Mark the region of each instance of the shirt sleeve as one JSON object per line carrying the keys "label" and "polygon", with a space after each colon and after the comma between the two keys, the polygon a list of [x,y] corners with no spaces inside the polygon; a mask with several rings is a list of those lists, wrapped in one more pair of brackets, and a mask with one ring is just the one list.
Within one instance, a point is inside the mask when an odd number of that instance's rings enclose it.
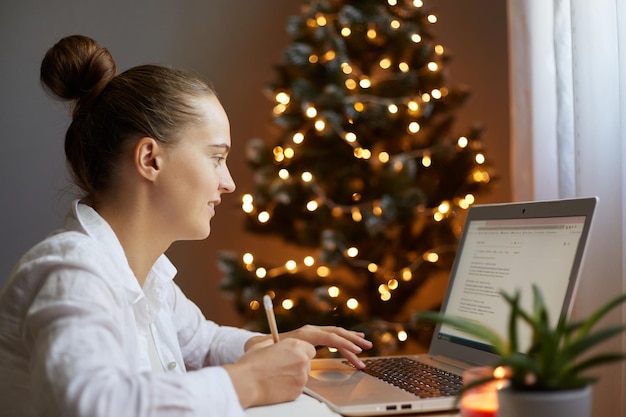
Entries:
{"label": "shirt sleeve", "polygon": [[185,296],[178,286],[173,283],[173,310],[174,322],[179,325],[177,332],[180,346],[187,366],[194,369],[206,366],[212,366],[228,364],[236,362],[244,353],[245,344],[250,338],[262,334],[227,326],[220,326],[205,318],[197,306]]}
{"label": "shirt sleeve", "polygon": [[[132,343],[120,328],[134,324],[124,322],[120,313],[131,307],[122,292],[116,292],[94,273],[84,269],[83,265],[66,265],[58,270],[45,272],[46,277],[24,320],[23,336],[31,350],[31,375],[33,383],[34,401],[49,414],[70,417],[86,416],[181,417],[193,416],[212,417],[240,417],[244,414],[227,372],[222,367],[210,367],[187,373],[136,371],[132,362]],[[222,331],[214,330],[214,339],[221,339]],[[240,345],[241,338],[234,343]]]}

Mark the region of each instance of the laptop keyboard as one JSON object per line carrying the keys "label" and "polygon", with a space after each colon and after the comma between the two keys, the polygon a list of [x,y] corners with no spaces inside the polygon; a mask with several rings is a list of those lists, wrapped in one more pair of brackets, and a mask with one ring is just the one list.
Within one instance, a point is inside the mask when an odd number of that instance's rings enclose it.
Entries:
{"label": "laptop keyboard", "polygon": [[456,395],[462,387],[462,376],[454,374],[438,368],[404,357],[393,357],[389,358],[384,358],[364,359],[366,367],[363,371],[373,376],[422,398],[427,398]]}

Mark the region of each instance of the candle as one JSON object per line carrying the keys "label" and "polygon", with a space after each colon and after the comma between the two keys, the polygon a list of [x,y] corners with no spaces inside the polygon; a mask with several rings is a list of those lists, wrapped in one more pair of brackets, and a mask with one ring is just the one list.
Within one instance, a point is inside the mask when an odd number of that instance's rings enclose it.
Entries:
{"label": "candle", "polygon": [[491,390],[480,392],[473,392],[465,394],[461,400],[461,417],[497,417],[498,413],[497,391],[495,390]]}
{"label": "candle", "polygon": [[501,388],[506,381],[506,374],[505,369],[499,367],[495,369],[488,367],[475,367],[465,370],[463,377],[463,381],[465,385],[491,377],[495,377],[496,379],[482,384],[465,391],[462,396],[460,405],[461,417],[498,417],[498,400],[497,393],[499,388]]}

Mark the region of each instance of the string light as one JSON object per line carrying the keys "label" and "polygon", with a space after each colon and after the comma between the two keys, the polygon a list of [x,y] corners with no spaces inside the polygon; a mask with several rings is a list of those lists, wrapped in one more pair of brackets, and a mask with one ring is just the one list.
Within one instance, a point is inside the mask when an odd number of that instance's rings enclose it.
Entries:
{"label": "string light", "polygon": [[250,194],[244,194],[242,197],[242,210],[246,213],[252,213],[254,210],[253,200],[253,196]]}
{"label": "string light", "polygon": [[326,122],[322,119],[317,119],[314,124],[316,130],[319,132],[323,131],[326,127]]}
{"label": "string light", "polygon": [[402,342],[406,341],[408,339],[408,335],[406,331],[402,330],[399,330],[397,336],[398,340]]}
{"label": "string light", "polygon": [[410,122],[408,128],[408,132],[414,134],[420,131],[420,127],[419,123],[415,122]]}
{"label": "string light", "polygon": [[340,292],[339,288],[336,286],[330,286],[327,291],[329,296],[333,298],[337,298],[339,296]]}
{"label": "string light", "polygon": [[257,218],[260,223],[267,223],[270,219],[270,214],[266,211],[262,211],[262,212],[258,214]]}
{"label": "string light", "polygon": [[472,173],[472,177],[475,182],[483,183],[487,183],[490,181],[490,177],[488,173],[488,172],[479,169],[475,169]]}
{"label": "string light", "polygon": [[273,108],[273,112],[275,115],[279,115],[281,114],[286,110],[286,106],[283,104],[278,104]]}
{"label": "string light", "polygon": [[413,275],[412,271],[408,268],[404,268],[401,273],[401,277],[403,281],[411,281],[413,277]]}
{"label": "string light", "polygon": [[439,259],[439,255],[435,252],[425,252],[423,256],[424,260],[431,263],[436,263]]}
{"label": "string light", "polygon": [[439,67],[437,63],[435,62],[430,62],[427,64],[427,68],[432,72],[433,72],[437,71]]}
{"label": "string light", "polygon": [[285,266],[288,271],[295,271],[297,268],[297,264],[294,260],[290,260],[286,262]]}
{"label": "string light", "polygon": [[325,278],[323,277],[328,277],[330,273],[330,269],[326,266],[319,266],[316,271],[317,275],[320,277]]}
{"label": "string light", "polygon": [[308,118],[312,118],[316,117],[318,112],[317,111],[314,106],[308,106],[305,110],[305,114]]}
{"label": "string light", "polygon": [[276,94],[275,98],[277,102],[278,103],[286,105],[287,104],[290,102],[290,96],[286,93],[281,91]]}
{"label": "string light", "polygon": [[283,168],[284,169],[280,169],[278,173],[279,178],[280,178],[283,180],[287,180],[290,176],[289,172],[288,170]]}
{"label": "string light", "polygon": [[292,140],[295,144],[301,144],[304,140],[305,137],[303,133],[299,132],[298,132],[293,135]]}
{"label": "string light", "polygon": [[346,132],[344,136],[345,140],[350,143],[355,143],[357,138],[355,133],[351,132]]}

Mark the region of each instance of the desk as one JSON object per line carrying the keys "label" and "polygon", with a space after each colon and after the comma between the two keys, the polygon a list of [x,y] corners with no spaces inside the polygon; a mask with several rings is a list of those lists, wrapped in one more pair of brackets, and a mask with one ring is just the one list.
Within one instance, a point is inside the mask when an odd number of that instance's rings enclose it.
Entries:
{"label": "desk", "polygon": [[[342,417],[331,410],[323,403],[303,393],[299,398],[292,402],[273,405],[272,406],[256,407],[251,408],[246,411],[246,417],[338,417]],[[443,413],[425,413],[403,414],[401,416],[437,417],[460,417],[459,412],[445,412]]]}

